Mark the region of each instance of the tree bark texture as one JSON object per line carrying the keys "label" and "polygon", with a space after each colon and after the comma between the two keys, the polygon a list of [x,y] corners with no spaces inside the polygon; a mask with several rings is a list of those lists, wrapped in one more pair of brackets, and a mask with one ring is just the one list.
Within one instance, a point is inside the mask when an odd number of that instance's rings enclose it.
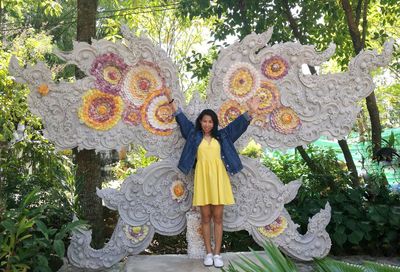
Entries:
{"label": "tree bark texture", "polygon": [[[78,195],[78,201],[80,208],[82,219],[87,220],[90,224],[92,228],[92,246],[95,248],[101,248],[104,243],[104,226],[102,200],[96,194],[96,187],[101,189],[102,185],[101,169],[102,165],[102,161],[100,155],[93,150],[83,150],[77,151],[75,148],[74,153],[77,167],[76,172],[76,180]],[[78,15],[77,20],[77,41],[91,43],[91,39],[96,36],[96,18],[98,2],[97,0],[77,0],[77,11]],[[76,78],[82,78],[83,75],[81,71],[77,71]]]}
{"label": "tree bark texture", "polygon": [[353,187],[357,187],[360,185],[359,182],[357,170],[349,148],[346,140],[339,140],[338,142],[343,152],[346,162],[348,169],[350,173],[351,178],[353,185]]}
{"label": "tree bark texture", "polygon": [[[348,25],[349,31],[353,44],[354,49],[356,54],[360,53],[365,46],[365,39],[367,28],[367,20],[368,4],[368,0],[364,0],[363,7],[363,31],[361,34],[358,28],[359,20],[360,16],[358,11],[356,21],[353,15],[351,4],[348,0],[341,0],[342,6],[345,13],[346,19]],[[373,91],[366,99],[366,104],[370,118],[371,126],[371,138],[373,154],[375,154],[380,149],[381,145],[381,132],[382,130],[380,121],[379,110],[376,101],[376,97]],[[361,3],[359,2],[356,10],[361,10]]]}

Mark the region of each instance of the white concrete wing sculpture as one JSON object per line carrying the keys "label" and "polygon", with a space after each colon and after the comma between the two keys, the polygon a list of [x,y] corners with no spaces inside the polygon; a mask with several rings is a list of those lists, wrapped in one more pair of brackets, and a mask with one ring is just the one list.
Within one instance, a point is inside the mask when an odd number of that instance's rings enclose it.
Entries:
{"label": "white concrete wing sculpture", "polygon": [[[20,67],[16,58],[11,58],[10,71],[18,82],[27,84],[31,90],[29,104],[31,111],[42,118],[46,136],[60,149],[74,148],[104,150],[116,149],[131,143],[140,144],[148,150],[149,154],[156,155],[163,160],[139,171],[125,180],[120,190],[104,189],[97,192],[108,208],[119,211],[120,219],[110,240],[103,249],[95,250],[90,247],[91,231],[80,229],[74,233],[68,252],[69,259],[73,265],[84,268],[99,269],[113,265],[129,254],[137,254],[149,246],[155,232],[165,235],[175,235],[183,231],[187,225],[188,252],[191,257],[201,257],[203,251],[198,225],[198,218],[191,208],[193,189],[193,177],[182,175],[175,166],[184,142],[176,125],[164,93],[166,88],[171,89],[175,99],[193,122],[203,108],[211,108],[218,113],[221,126],[225,126],[246,109],[246,101],[257,95],[262,102],[248,130],[236,144],[238,148],[243,147],[251,136],[265,147],[284,150],[288,148],[311,143],[323,135],[340,139],[345,137],[352,127],[359,109],[357,102],[371,93],[374,87],[370,73],[375,67],[388,65],[392,50],[392,42],[386,43],[381,55],[374,51],[363,51],[350,62],[349,71],[345,73],[322,75],[305,75],[302,71],[302,64],[319,65],[328,59],[334,52],[333,44],[323,53],[316,52],[313,46],[290,43],[267,45],[273,29],[261,34],[252,34],[223,50],[214,64],[206,101],[201,101],[197,95],[185,108],[177,77],[176,68],[164,51],[144,36],[137,37],[123,27],[124,40],[116,43],[103,40],[93,41],[92,45],[76,42],[72,52],[56,52],[60,57],[79,68],[86,74],[85,78],[72,82],[54,82],[50,71],[43,62],[24,68]],[[330,220],[330,204],[310,219],[307,234],[301,235],[283,205],[294,199],[301,184],[298,180],[285,185],[268,169],[255,160],[242,157],[244,169],[230,179],[237,204],[226,207],[224,214],[224,227],[226,231],[247,230],[260,245],[266,239],[271,240],[291,256],[303,260],[308,260],[328,254],[331,244],[329,236],[325,229]]]}
{"label": "white concrete wing sculpture", "polygon": [[239,139],[238,146],[242,146],[248,142],[250,136],[267,148],[283,150],[311,143],[323,135],[331,138],[342,139],[350,132],[360,108],[356,103],[367,96],[375,89],[370,72],[378,67],[387,65],[391,59],[393,41],[385,43],[382,54],[372,51],[364,51],[351,60],[348,72],[343,73],[320,75],[305,75],[302,71],[302,65],[307,64],[313,66],[319,65],[328,60],[334,53],[335,45],[331,44],[327,50],[321,53],[316,52],[314,46],[289,42],[270,46],[266,45],[272,35],[272,29],[264,33],[247,35],[243,40],[232,45],[222,51],[213,66],[209,100],[212,108],[219,113],[220,122],[224,125],[246,110],[246,101],[254,95],[260,97],[262,102],[259,107],[257,116],[253,120],[253,124],[245,135]]}
{"label": "white concrete wing sculpture", "polygon": [[172,61],[161,48],[155,46],[146,36],[136,37],[128,29],[124,28],[125,41],[115,43],[105,40],[93,41],[92,45],[82,42],[74,42],[74,50],[70,52],[56,52],[56,54],[70,64],[74,64],[88,76],[74,82],[61,82],[57,83],[53,81],[51,72],[44,63],[40,62],[36,65],[25,68],[20,67],[16,58],[11,58],[9,70],[17,82],[26,83],[31,91],[28,97],[30,109],[43,120],[45,136],[54,143],[57,149],[67,149],[71,148],[105,150],[119,149],[131,143],[142,144],[152,154],[165,158],[177,153],[176,149],[183,141],[178,131],[167,100],[164,94],[164,89],[169,87],[178,103],[183,103],[183,97],[179,85],[177,71]]}

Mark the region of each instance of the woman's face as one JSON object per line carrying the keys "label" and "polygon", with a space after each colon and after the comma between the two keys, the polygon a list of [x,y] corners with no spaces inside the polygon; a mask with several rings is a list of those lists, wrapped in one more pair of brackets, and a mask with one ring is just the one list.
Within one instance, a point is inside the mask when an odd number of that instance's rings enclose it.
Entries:
{"label": "woman's face", "polygon": [[214,126],[214,123],[210,115],[204,115],[200,121],[202,129],[205,134],[210,134]]}

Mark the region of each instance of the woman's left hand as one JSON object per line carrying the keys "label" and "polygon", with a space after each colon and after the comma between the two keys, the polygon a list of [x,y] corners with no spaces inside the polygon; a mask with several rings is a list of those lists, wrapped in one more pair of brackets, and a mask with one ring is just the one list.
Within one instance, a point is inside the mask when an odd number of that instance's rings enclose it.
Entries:
{"label": "woman's left hand", "polygon": [[261,102],[259,97],[256,96],[252,97],[249,101],[248,99],[247,105],[249,109],[249,113],[252,115],[256,113],[260,104],[260,102]]}

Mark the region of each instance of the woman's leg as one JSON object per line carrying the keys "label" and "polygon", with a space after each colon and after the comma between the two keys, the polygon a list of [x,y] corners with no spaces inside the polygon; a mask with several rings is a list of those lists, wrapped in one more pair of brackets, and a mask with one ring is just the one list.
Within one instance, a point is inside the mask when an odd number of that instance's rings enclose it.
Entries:
{"label": "woman's leg", "polygon": [[210,221],[211,223],[211,205],[206,205],[204,206],[200,206],[201,217],[202,231],[204,241],[207,253],[212,253],[211,244]]}
{"label": "woman's leg", "polygon": [[211,207],[212,215],[214,226],[214,236],[215,244],[214,255],[219,255],[220,253],[222,241],[223,229],[223,210],[224,206],[222,205],[212,205]]}

